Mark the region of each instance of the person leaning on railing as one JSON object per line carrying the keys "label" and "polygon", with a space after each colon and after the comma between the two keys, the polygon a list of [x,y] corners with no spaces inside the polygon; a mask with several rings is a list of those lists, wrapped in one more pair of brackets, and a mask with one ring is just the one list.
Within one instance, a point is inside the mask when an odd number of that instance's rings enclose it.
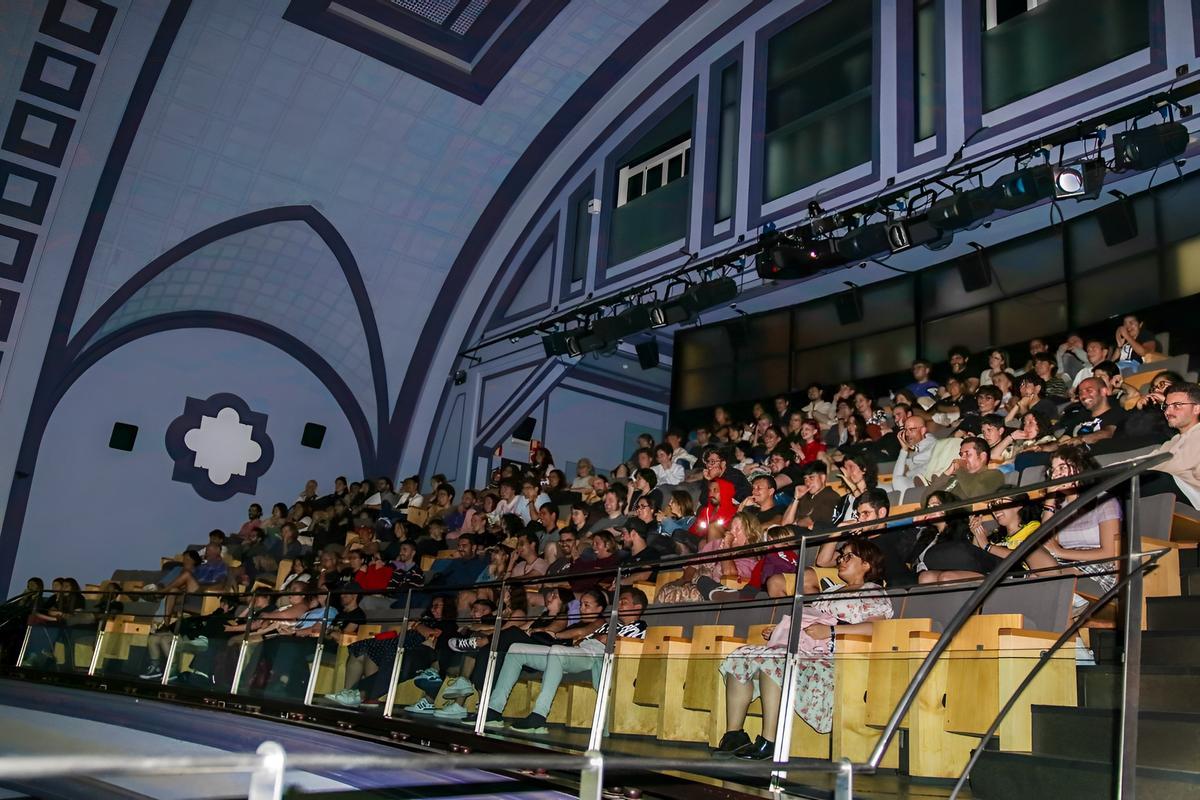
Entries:
{"label": "person leaning on railing", "polygon": [[[894,613],[891,601],[882,592],[879,583],[883,575],[883,553],[871,542],[855,538],[845,542],[837,559],[838,576],[845,584],[826,591],[821,598],[805,606],[799,634],[799,652],[804,655],[798,666],[795,712],[819,733],[827,733],[832,729],[834,633],[869,633],[873,619],[891,619]],[[725,681],[727,729],[714,753],[716,757],[735,757],[758,760],[771,758],[781,702],[784,668],[791,622],[790,616],[784,616],[779,625],[764,631],[765,644],[740,647],[724,659],[718,667]],[[762,699],[762,733],[752,743],[743,728],[750,704],[759,695]]]}

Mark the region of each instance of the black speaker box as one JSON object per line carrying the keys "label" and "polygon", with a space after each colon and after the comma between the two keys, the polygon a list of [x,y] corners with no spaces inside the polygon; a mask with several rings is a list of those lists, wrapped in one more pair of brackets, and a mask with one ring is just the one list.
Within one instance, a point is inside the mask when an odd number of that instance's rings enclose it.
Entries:
{"label": "black speaker box", "polygon": [[636,350],[640,366],[644,371],[659,366],[659,349],[657,339],[651,339],[651,340],[637,344]]}
{"label": "black speaker box", "polygon": [[992,282],[992,272],[986,254],[982,251],[978,251],[958,259],[957,266],[965,292],[973,292],[990,286]]}
{"label": "black speaker box", "polygon": [[1134,239],[1138,234],[1138,225],[1135,211],[1130,201],[1122,199],[1106,205],[1097,210],[1096,217],[1104,241],[1107,246],[1111,246]]}
{"label": "black speaker box", "polygon": [[863,310],[861,292],[856,289],[835,294],[834,302],[840,324],[848,325],[860,322],[863,318]]}
{"label": "black speaker box", "polygon": [[533,439],[534,432],[536,424],[536,419],[532,417],[528,417],[513,431],[512,438],[523,441],[528,441]]}

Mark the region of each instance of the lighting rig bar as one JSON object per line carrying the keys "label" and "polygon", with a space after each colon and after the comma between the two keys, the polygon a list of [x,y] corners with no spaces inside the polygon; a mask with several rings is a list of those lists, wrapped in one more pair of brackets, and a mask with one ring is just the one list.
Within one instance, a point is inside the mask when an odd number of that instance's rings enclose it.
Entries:
{"label": "lighting rig bar", "polygon": [[[475,352],[505,341],[517,342],[531,335],[541,335],[547,356],[581,354],[612,349],[621,338],[638,332],[692,321],[703,311],[732,301],[739,291],[735,278],[752,258],[763,280],[782,280],[809,277],[849,263],[922,246],[937,248],[949,244],[954,231],[977,225],[997,211],[1019,209],[1047,199],[1095,199],[1101,192],[1106,171],[1146,171],[1173,160],[1186,151],[1190,133],[1174,116],[1189,117],[1193,110],[1180,102],[1200,94],[1200,79],[1151,95],[1025,143],[967,161],[959,161],[968,139],[942,171],[848,208],[827,214],[815,201],[809,204],[809,219],[781,232],[768,225],[756,240],[699,263],[686,262],[676,270],[514,331],[484,339],[458,354],[473,361]],[[1165,121],[1113,135],[1111,166],[1100,156],[1109,126],[1136,121],[1159,112]],[[961,187],[1008,158],[1015,159],[1019,168],[987,186]],[[1062,147],[1090,140],[1098,142],[1093,154],[1063,163]],[[1051,164],[1049,156],[1052,148],[1060,147],[1060,161]],[[915,204],[926,197],[931,203],[914,214]],[[865,223],[868,218],[882,214],[884,221]]]}

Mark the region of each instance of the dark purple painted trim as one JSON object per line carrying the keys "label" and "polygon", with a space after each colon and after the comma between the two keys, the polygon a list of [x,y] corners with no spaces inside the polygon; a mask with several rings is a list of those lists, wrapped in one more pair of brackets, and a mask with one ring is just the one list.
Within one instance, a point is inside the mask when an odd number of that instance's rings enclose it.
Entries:
{"label": "dark purple painted trim", "polygon": [[[747,228],[753,229],[804,210],[813,198],[809,196],[767,214],[763,214],[763,180],[765,137],[765,120],[768,41],[777,33],[828,4],[831,0],[814,0],[798,7],[758,31],[756,35],[754,74],[754,102],[751,126],[750,187]],[[831,202],[859,188],[873,184],[880,178],[880,159],[881,147],[879,98],[883,75],[881,16],[880,0],[874,0],[872,35],[872,144],[871,171],[867,176],[841,185],[820,195],[821,202],[828,207]],[[806,187],[801,187],[791,194],[805,193]]]}
{"label": "dark purple painted trim", "polygon": [[[1057,98],[1044,106],[1010,118],[990,127],[974,138],[973,143],[999,136],[1056,112],[1140,81],[1164,70],[1167,66],[1166,52],[1165,13],[1162,0],[1149,0],[1149,40],[1150,64],[1099,84],[1095,84],[1064,98]],[[982,126],[983,109],[982,88],[982,20],[979,4],[967,3],[963,5],[964,104],[965,130],[968,137]]]}
{"label": "dark purple painted trim", "polygon": [[[587,279],[590,263],[584,265],[584,278],[578,282],[578,288],[574,288],[571,274],[574,269],[575,229],[578,216],[578,202],[586,196],[589,200],[594,196],[595,180],[595,172],[591,172],[571,194],[568,198],[566,207],[562,254],[559,302],[565,302],[580,296],[586,291]],[[589,223],[588,227],[589,251],[590,255],[590,240],[596,221],[593,215],[588,214]]]}
{"label": "dark purple painted trim", "polygon": [[[483,375],[480,379],[479,395],[481,399],[485,393],[487,382],[492,380],[524,370],[534,370],[529,373],[533,375],[539,364],[545,363],[539,359],[527,361],[520,364],[514,365],[493,373]],[[482,403],[476,410],[474,425],[477,430],[483,426]],[[522,382],[527,380],[528,376]]]}
{"label": "dark purple painted trim", "polygon": [[[560,366],[556,360],[542,360],[525,363],[524,368],[535,367],[522,381],[507,403],[509,408],[521,405],[532,395],[546,378]],[[476,440],[498,439],[507,425],[510,429],[516,426],[499,409],[493,418],[485,424],[482,419],[482,402],[488,379],[494,379],[522,368],[516,367],[503,373],[498,373],[485,379],[480,392],[480,407],[477,411]]]}
{"label": "dark purple painted trim", "polygon": [[516,0],[491,0],[482,13],[471,25],[466,34],[460,36],[434,23],[407,12],[396,6],[387,5],[376,0],[338,0],[339,4],[394,30],[463,61],[471,62],[485,43],[518,7]]}
{"label": "dark purple painted trim", "polygon": [[54,393],[56,385],[68,368],[65,347],[87,273],[124,166],[161,71],[189,8],[192,0],[170,0],[151,43],[131,92],[104,165],[86,218],[84,222],[60,300],[17,458],[13,481],[0,534],[0,585],[8,585],[19,542],[41,439],[53,409],[48,400]]}
{"label": "dark purple painted trim", "polygon": [[627,395],[631,405],[635,405],[641,401],[648,401],[652,403],[660,403],[666,407],[669,400],[669,393],[665,391],[631,380],[626,381],[607,373],[602,373],[583,369],[574,371],[564,377],[564,381],[569,380],[577,381],[601,388]]}
{"label": "dark purple painted trim", "polygon": [[457,413],[459,423],[459,441],[453,452],[454,462],[454,468],[443,468],[438,471],[444,471],[451,483],[458,480],[461,467],[462,431],[461,429],[465,422],[466,392],[460,392],[455,396],[448,413],[446,427],[442,429],[440,439],[436,448],[435,470],[440,462],[440,456],[444,453],[446,440],[454,426],[454,422]]}
{"label": "dark purple painted trim", "polygon": [[[625,40],[584,82],[535,137],[512,168],[477,221],[456,258],[420,334],[399,392],[386,436],[381,436],[380,462],[385,471],[396,472],[409,431],[406,426],[413,413],[427,371],[445,331],[443,322],[451,316],[462,288],[478,265],[479,258],[532,176],[544,165],[545,154],[551,151],[631,68],[670,31],[683,23],[701,7],[689,0],[669,0]],[[680,71],[715,40],[733,28],[768,0],[752,0],[737,14],[704,39],[660,75],[626,108],[637,108],[671,76]],[[593,141],[564,175],[532,218],[540,219],[562,190],[619,124],[620,114]],[[464,338],[465,342],[480,321],[488,299],[486,292]],[[422,468],[428,464],[429,446],[428,440],[421,459]]]}
{"label": "dark purple painted trim", "polygon": [[202,311],[185,311],[154,316],[131,324],[108,334],[89,346],[73,361],[56,386],[53,396],[49,399],[51,413],[74,383],[89,369],[110,353],[123,346],[146,336],[167,331],[198,328],[224,330],[256,338],[285,352],[306,367],[326,388],[342,410],[355,436],[365,474],[372,474],[375,452],[371,428],[354,394],[332,366],[306,344],[287,332],[258,320],[224,312]]}
{"label": "dark purple painted trim", "polygon": [[[897,112],[898,149],[897,172],[903,172],[943,156],[946,150],[947,134],[947,117],[946,84],[947,67],[945,46],[936,47],[936,74],[934,80],[934,94],[938,101],[934,135],[936,146],[931,150],[916,156],[917,128],[915,104],[917,79],[915,62],[916,46],[915,12],[918,0],[897,0]],[[945,0],[935,0],[936,42],[945,42]]]}
{"label": "dark purple painted trim", "polygon": [[[610,268],[642,269],[644,265],[640,261],[646,254],[641,254],[618,264],[609,264],[609,251],[617,192],[616,187],[616,174],[618,170],[618,162],[638,140],[690,98],[692,105],[692,130],[693,142],[700,128],[698,118],[698,90],[699,80],[697,76],[664,101],[642,122],[614,146],[610,150],[604,161],[601,176],[601,190],[602,210],[598,221],[599,227],[598,245],[594,270],[594,288],[602,288],[620,279],[609,276]],[[683,239],[686,244],[690,231],[691,194],[689,191]],[[671,246],[673,242],[667,242],[654,250]],[[670,257],[679,257],[677,253]]]}
{"label": "dark purple painted trim", "polygon": [[281,222],[303,222],[313,229],[329,248],[340,267],[350,289],[364,329],[375,393],[377,426],[382,431],[387,419],[387,379],[378,329],[371,302],[356,261],[348,245],[332,223],[311,205],[298,205],[270,208],[248,213],[219,223],[195,234],[157,257],[122,285],[85,323],[66,345],[66,359],[75,358],[116,311],[139,290],[173,265],[206,246],[228,237],[254,228]]}
{"label": "dark purple painted trim", "polygon": [[[165,446],[174,463],[172,480],[190,485],[200,497],[215,502],[227,500],[239,493],[255,495],[258,479],[264,475],[273,463],[275,450],[271,438],[266,434],[267,414],[253,411],[244,399],[231,393],[216,393],[205,399],[186,397],[184,411],[169,424],[165,436]],[[251,438],[260,448],[260,457],[246,466],[246,475],[232,475],[224,485],[213,484],[207,469],[196,466],[197,452],[188,447],[185,440],[188,433],[200,427],[204,416],[214,417],[225,408],[232,408],[237,414],[240,422],[251,427]]]}
{"label": "dark purple painted trim", "polygon": [[609,402],[617,403],[634,407],[641,411],[652,414],[659,414],[663,421],[665,430],[665,425],[667,418],[667,413],[658,409],[637,405],[633,403],[628,403],[624,400],[619,398],[615,398],[610,394],[605,394],[599,391],[594,391],[584,386],[579,386],[563,383],[562,388],[566,391],[576,392],[580,394]]}
{"label": "dark purple painted trim", "polygon": [[[559,220],[557,213],[546,226],[540,236],[533,242],[513,276],[509,279],[504,291],[497,303],[496,308],[488,327],[489,331],[526,318],[530,315],[544,312],[552,307],[554,294],[554,279],[558,269],[557,237]],[[549,275],[546,300],[532,307],[510,313],[510,305],[548,248],[551,254],[551,266]],[[498,274],[502,275],[506,273],[508,260]]]}
{"label": "dark purple painted trim", "polygon": [[1200,54],[1200,0],[1192,0],[1191,6],[1193,26],[1193,45],[1195,54]]}
{"label": "dark purple painted trim", "polygon": [[[704,133],[705,144],[700,232],[700,246],[706,248],[732,237],[737,213],[737,193],[738,185],[736,179],[739,163],[741,110],[744,106],[741,90],[742,78],[745,62],[743,54],[744,44],[740,43],[709,67],[708,102]],[[728,232],[714,235],[719,174],[720,127],[722,118],[722,72],[735,63],[739,65],[738,78],[737,115],[739,131],[734,132],[739,138],[734,151],[733,169],[734,177],[734,206]],[[698,138],[694,131],[693,142]]]}
{"label": "dark purple painted trim", "polygon": [[[482,104],[516,61],[553,20],[566,5],[567,0],[538,0],[528,4],[467,72],[448,63],[420,52],[384,35],[367,29],[345,18],[327,11],[331,0],[293,0],[282,17],[287,21],[335,41],[477,104]],[[433,31],[431,26],[419,38]]]}

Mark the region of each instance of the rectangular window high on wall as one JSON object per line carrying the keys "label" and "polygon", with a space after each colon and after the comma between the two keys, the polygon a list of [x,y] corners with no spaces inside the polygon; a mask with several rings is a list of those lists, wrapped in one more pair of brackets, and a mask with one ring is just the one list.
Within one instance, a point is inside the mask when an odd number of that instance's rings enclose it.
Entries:
{"label": "rectangular window high on wall", "polygon": [[736,196],[736,179],[739,123],[740,64],[735,62],[722,70],[720,78],[720,111],[718,139],[717,183],[715,221],[719,222],[732,218]]}
{"label": "rectangular window high on wall", "polygon": [[685,237],[687,231],[691,177],[693,102],[689,96],[621,154],[617,164],[615,197],[617,202],[612,214],[609,259],[611,264],[618,264]]}
{"label": "rectangular window high on wall", "polygon": [[919,141],[935,135],[938,100],[936,88],[938,81],[938,53],[943,44],[938,39],[937,0],[915,0],[914,9],[913,85],[915,118],[915,139]]}
{"label": "rectangular window high on wall", "polygon": [[983,110],[990,111],[1083,74],[1150,46],[1149,0],[977,0],[981,5]]}
{"label": "rectangular window high on wall", "polygon": [[873,108],[873,0],[836,0],[811,13],[772,37],[768,42],[767,57],[763,201],[771,201],[870,160],[872,148]]}

